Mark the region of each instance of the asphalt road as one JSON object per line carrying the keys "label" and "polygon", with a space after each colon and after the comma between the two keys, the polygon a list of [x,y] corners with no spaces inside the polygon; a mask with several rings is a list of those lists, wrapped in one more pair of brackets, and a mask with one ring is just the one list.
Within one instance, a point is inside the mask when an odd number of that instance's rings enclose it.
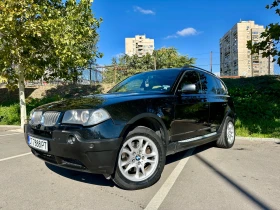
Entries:
{"label": "asphalt road", "polygon": [[269,142],[237,140],[233,148],[228,150],[214,147],[210,144],[168,157],[164,171],[160,180],[150,188],[136,191],[127,191],[117,188],[111,180],[107,180],[101,175],[95,175],[67,170],[46,164],[32,155],[23,138],[23,134],[15,132],[0,132],[0,209],[49,209],[149,209],[159,209],[163,210],[182,209],[280,209],[280,144]]}

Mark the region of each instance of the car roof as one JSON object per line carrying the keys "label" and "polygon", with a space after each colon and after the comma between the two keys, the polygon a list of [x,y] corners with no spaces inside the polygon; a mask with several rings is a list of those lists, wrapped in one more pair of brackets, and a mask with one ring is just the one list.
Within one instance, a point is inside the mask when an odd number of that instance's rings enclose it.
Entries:
{"label": "car roof", "polygon": [[213,76],[218,78],[215,74],[204,69],[191,65],[187,65],[183,67],[182,68],[183,71],[188,70],[197,70],[201,71],[205,73],[207,73]]}
{"label": "car roof", "polygon": [[205,73],[207,73],[213,76],[218,78],[219,79],[215,74],[204,69],[191,65],[186,65],[181,68],[174,68],[158,69],[153,71],[160,71],[171,70],[180,71],[193,70],[197,70],[201,71]]}
{"label": "car roof", "polygon": [[[221,79],[218,77],[213,73],[201,68],[191,65],[186,65],[180,68],[167,68],[163,69],[151,70],[152,71],[171,71],[169,70],[180,72],[180,71],[182,72],[188,70],[196,70],[201,71],[205,73],[207,73],[213,76],[218,79]],[[136,73],[138,74],[145,73],[147,72],[139,72],[141,73]]]}

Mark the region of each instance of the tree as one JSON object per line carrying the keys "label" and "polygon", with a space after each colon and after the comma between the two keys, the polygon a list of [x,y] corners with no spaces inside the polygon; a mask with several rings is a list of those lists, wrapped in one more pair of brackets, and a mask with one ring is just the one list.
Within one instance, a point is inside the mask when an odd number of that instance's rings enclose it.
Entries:
{"label": "tree", "polygon": [[133,75],[133,74],[150,70],[168,68],[175,68],[175,67],[179,68],[184,66],[188,64],[190,65],[195,63],[195,58],[190,58],[186,55],[180,55],[175,48],[172,47],[168,48],[162,48],[158,50],[154,50],[152,55],[148,53],[141,57],[139,57],[136,55],[129,56],[127,55],[123,55],[112,59],[112,66],[107,68],[104,75],[104,81],[110,83],[115,82],[115,83],[126,78],[127,77]]}
{"label": "tree", "polygon": [[195,58],[190,58],[186,55],[180,55],[176,49],[172,47],[168,48],[162,48],[153,52],[153,56],[156,62],[156,68],[154,69],[173,68],[178,67],[182,67],[188,64],[190,65],[195,63]]}
{"label": "tree", "polygon": [[[252,41],[251,40],[247,42],[247,48],[251,50],[251,54],[260,53],[261,53],[263,57],[268,57],[273,56],[271,57],[277,57],[277,62],[278,65],[280,65],[280,54],[279,47],[280,31],[280,27],[279,23],[271,23],[266,27],[265,31],[261,34],[260,38],[263,40],[257,43],[252,43]],[[272,4],[271,5],[267,5],[266,8],[269,9],[275,8],[275,13],[280,16],[280,11],[279,7],[280,3],[280,0],[274,0]],[[276,59],[274,58],[273,61],[275,61]]]}
{"label": "tree", "polygon": [[50,72],[50,77],[71,78],[68,70],[85,66],[92,57],[99,57],[103,55],[97,51],[95,47],[98,37],[96,30],[99,27],[102,20],[94,18],[91,9],[92,0],[80,0],[77,4],[76,0],[26,0],[22,1],[16,0],[9,0],[5,1],[0,1],[0,74],[8,79],[8,88],[15,88],[18,83],[20,96],[21,118],[21,126],[23,127],[26,117],[26,110],[24,90],[24,80],[40,79],[44,74],[46,69]]}

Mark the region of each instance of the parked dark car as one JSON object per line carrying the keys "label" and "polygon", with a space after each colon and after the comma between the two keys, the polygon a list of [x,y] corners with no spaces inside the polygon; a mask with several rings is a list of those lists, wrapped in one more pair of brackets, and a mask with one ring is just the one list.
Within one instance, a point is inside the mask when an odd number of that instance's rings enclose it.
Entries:
{"label": "parked dark car", "polygon": [[196,67],[189,66],[182,68],[151,71],[137,74],[126,79],[115,86],[106,94],[94,95],[47,104],[39,107],[32,111],[29,123],[25,125],[25,138],[34,155],[47,162],[64,168],[93,173],[104,174],[107,179],[112,178],[120,188],[132,190],[144,188],[154,184],[160,177],[165,165],[166,156],[200,145],[216,140],[217,147],[229,148],[233,146],[235,139],[235,120],[236,116],[233,102],[229,95],[225,84],[213,74],[209,72]]}

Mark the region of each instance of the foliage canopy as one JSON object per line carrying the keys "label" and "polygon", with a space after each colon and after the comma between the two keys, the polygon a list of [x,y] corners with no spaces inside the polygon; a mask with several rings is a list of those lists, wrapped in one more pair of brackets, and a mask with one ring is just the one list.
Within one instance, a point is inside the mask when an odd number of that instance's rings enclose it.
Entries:
{"label": "foliage canopy", "polygon": [[117,58],[113,57],[111,67],[107,68],[104,74],[104,81],[108,83],[118,82],[133,74],[150,70],[156,69],[173,68],[177,68],[182,67],[186,65],[191,65],[195,63],[195,58],[190,58],[186,55],[180,55],[176,49],[172,47],[168,48],[162,48],[158,50],[154,50],[152,55],[148,53],[141,57],[139,57],[136,55],[130,56],[126,55],[122,55]]}
{"label": "foliage canopy", "polygon": [[[247,42],[247,47],[252,50],[251,54],[257,53],[261,53],[263,57],[267,57],[271,56],[274,57],[273,61],[277,60],[277,64],[280,65],[280,54],[279,47],[280,31],[280,27],[279,23],[272,23],[267,26],[265,30],[261,35],[261,39],[263,40],[257,43],[252,43],[252,41],[251,40]],[[271,9],[275,8],[275,12],[279,17],[280,15],[280,11],[279,7],[280,3],[280,0],[274,0],[272,4],[266,6],[267,9]]]}

